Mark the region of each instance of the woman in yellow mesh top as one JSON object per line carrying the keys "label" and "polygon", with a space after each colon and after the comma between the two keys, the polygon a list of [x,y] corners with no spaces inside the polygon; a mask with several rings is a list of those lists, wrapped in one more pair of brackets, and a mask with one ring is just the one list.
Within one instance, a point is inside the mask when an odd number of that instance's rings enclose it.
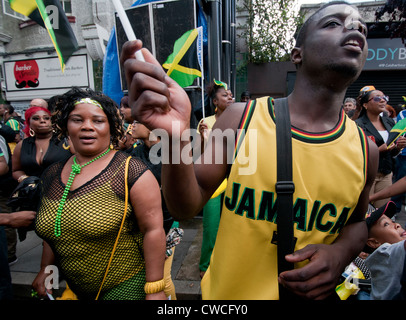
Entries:
{"label": "woman in yellow mesh top", "polygon": [[48,275],[44,272],[47,265],[56,265],[69,286],[79,299],[165,299],[163,278],[165,253],[165,240],[159,187],[153,175],[141,161],[132,157],[129,163],[128,178],[129,201],[124,222],[110,266],[106,276],[106,270],[121,226],[125,205],[125,165],[128,155],[122,152],[113,150],[113,146],[123,134],[122,124],[117,105],[105,95],[74,88],[63,95],[63,101],[58,107],[53,119],[57,130],[61,136],[69,137],[76,153],[65,162],[59,162],[49,167],[44,173],[42,181],[42,195],[35,224],[37,234],[44,239],[44,250],[40,272],[32,285],[40,295],[45,295],[45,280]]}

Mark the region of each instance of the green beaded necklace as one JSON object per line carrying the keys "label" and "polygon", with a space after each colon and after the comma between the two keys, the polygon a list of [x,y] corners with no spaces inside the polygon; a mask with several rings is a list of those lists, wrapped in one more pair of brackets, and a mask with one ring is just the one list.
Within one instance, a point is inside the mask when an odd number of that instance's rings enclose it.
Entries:
{"label": "green beaded necklace", "polygon": [[61,235],[61,219],[63,208],[67,198],[68,193],[75,177],[76,175],[80,173],[82,168],[99,159],[108,153],[111,149],[112,148],[108,148],[107,150],[98,156],[86,163],[82,165],[79,165],[76,161],[76,155],[73,159],[72,170],[69,177],[67,182],[60,202],[57,210],[55,224],[54,233],[57,238]]}

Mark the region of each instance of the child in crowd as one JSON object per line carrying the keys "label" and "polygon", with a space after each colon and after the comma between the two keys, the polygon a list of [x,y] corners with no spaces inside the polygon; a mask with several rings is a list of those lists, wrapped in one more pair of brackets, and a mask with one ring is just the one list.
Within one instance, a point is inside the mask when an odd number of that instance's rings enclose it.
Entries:
{"label": "child in crowd", "polygon": [[371,253],[365,261],[371,273],[372,286],[371,291],[371,300],[390,300],[399,299],[406,288],[402,282],[405,271],[406,231],[397,223],[393,222],[391,219],[396,212],[396,204],[392,201],[390,201],[383,206],[368,214],[366,220],[368,231],[368,237],[366,249]]}

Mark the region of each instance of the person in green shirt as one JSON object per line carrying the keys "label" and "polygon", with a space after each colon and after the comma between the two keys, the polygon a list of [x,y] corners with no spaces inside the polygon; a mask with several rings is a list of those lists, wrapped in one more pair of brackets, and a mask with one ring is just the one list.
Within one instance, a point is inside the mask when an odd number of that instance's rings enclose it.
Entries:
{"label": "person in green shirt", "polygon": [[22,126],[21,128],[21,123],[18,119],[18,115],[14,112],[14,107],[8,104],[4,104],[3,106],[4,110],[3,117],[3,123],[7,126],[11,128],[15,133],[15,137],[13,142],[9,142],[9,146],[11,151],[12,154],[13,152],[15,147],[18,142],[21,141],[22,137],[21,133]]}

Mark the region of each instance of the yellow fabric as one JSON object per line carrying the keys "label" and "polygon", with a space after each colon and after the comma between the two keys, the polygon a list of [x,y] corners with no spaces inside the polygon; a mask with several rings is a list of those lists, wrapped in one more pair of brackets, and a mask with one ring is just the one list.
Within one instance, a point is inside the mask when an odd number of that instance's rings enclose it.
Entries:
{"label": "yellow fabric", "polygon": [[17,143],[15,142],[12,142],[8,143],[8,144],[10,148],[11,154],[15,153],[14,152],[14,148],[15,149]]}
{"label": "yellow fabric", "polygon": [[[210,116],[200,120],[198,125],[197,127],[197,131],[200,135],[199,128],[200,124],[204,121],[207,125],[209,131],[209,135],[216,121],[216,119],[215,115],[211,115],[213,116]],[[227,179],[224,179],[220,186],[218,187],[211,197],[211,199],[214,199],[215,198],[225,191],[227,184]]]}
{"label": "yellow fabric", "polygon": [[66,284],[66,288],[62,294],[61,297],[57,297],[56,300],[78,300],[78,299],[75,293],[69,288],[68,284]]}
{"label": "yellow fabric", "polygon": [[19,131],[20,129],[20,125],[19,121],[18,121],[14,119],[9,119],[6,123],[7,127],[8,126],[15,131]]}
{"label": "yellow fabric", "polygon": [[10,6],[13,10],[22,14],[28,17],[33,11],[37,9],[37,5],[35,0],[9,0]]}
{"label": "yellow fabric", "polygon": [[198,125],[197,128],[197,133],[201,134],[200,133],[198,129],[201,123],[204,121],[210,131],[212,129],[216,121],[216,119],[215,115],[211,115],[213,116],[209,116],[200,120]]}
{"label": "yellow fabric", "polygon": [[365,278],[362,272],[359,268],[356,268],[345,281],[337,286],[335,290],[338,296],[339,296],[341,300],[345,300],[349,298],[351,295],[355,295],[359,292],[359,288],[356,284],[351,282],[353,278],[354,279],[365,279]]}
{"label": "yellow fabric", "polygon": [[107,266],[106,271],[104,276],[100,287],[96,297],[95,300],[98,300],[100,294],[108,274],[115,251],[116,250],[119,238],[122,231],[128,209],[128,201],[129,196],[128,183],[128,168],[131,157],[129,156],[126,161],[125,164],[125,173],[124,177],[125,191],[125,199],[123,216],[118,234],[116,238],[110,258]]}
{"label": "yellow fabric", "polygon": [[217,197],[224,192],[227,186],[227,179],[224,179],[220,186],[218,187],[211,197],[211,199],[213,199]]}
{"label": "yellow fabric", "polygon": [[[202,281],[202,299],[278,299],[277,262],[277,246],[271,242],[276,228],[274,211],[276,172],[276,150],[274,113],[270,104],[271,112],[268,111],[268,97],[257,100],[247,134],[232,166],[228,181],[216,243],[211,259],[209,268]],[[352,214],[365,183],[364,171],[365,161],[360,134],[354,122],[349,120],[342,112],[340,126],[341,130],[334,129],[316,136],[311,134],[292,132],[293,166],[293,177],[295,185],[294,201],[294,234],[297,239],[295,250],[303,248],[308,244],[317,243],[331,244],[336,238],[340,229]],[[239,170],[245,168],[243,156],[250,155],[251,174],[246,175],[247,171]],[[302,141],[303,136],[310,136],[308,140]],[[254,165],[256,159],[256,170]]]}
{"label": "yellow fabric", "polygon": [[164,291],[167,298],[171,300],[177,300],[174,283],[173,284],[171,272],[172,268],[173,259],[176,247],[173,247],[172,250],[172,255],[171,255],[165,259],[164,268],[164,273],[165,287]]}

